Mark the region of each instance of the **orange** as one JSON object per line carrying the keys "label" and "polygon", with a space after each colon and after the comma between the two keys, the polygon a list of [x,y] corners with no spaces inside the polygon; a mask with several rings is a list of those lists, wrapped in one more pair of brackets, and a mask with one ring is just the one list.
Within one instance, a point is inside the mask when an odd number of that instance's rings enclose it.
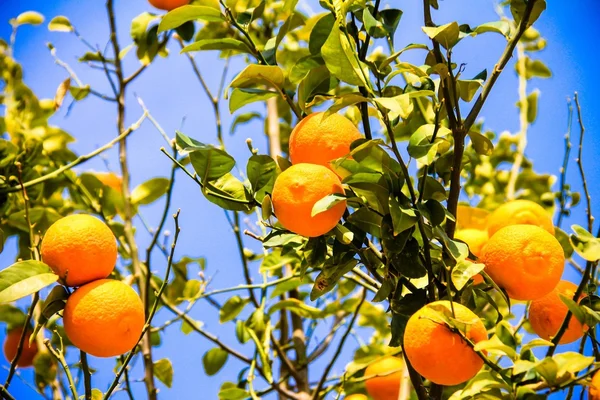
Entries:
{"label": "orange", "polygon": [[469,249],[475,256],[479,257],[484,246],[488,240],[488,236],[487,231],[478,229],[465,229],[456,231],[455,235],[455,239],[459,239],[466,243],[469,247]]}
{"label": "orange", "polygon": [[543,228],[554,236],[554,226],[550,214],[542,207],[538,204],[528,200],[516,200],[505,203],[498,208],[488,217],[488,233],[491,238],[497,231],[506,226],[521,224],[534,225]]}
{"label": "orange", "polygon": [[106,278],[114,269],[117,258],[117,247],[115,237],[107,225],[95,217],[83,214],[75,214],[56,221],[47,231],[42,241],[41,252],[43,261],[69,286],[79,286],[97,279]]}
{"label": "orange", "polygon": [[[35,341],[29,345],[30,336],[33,332],[31,328],[28,328],[25,337],[21,354],[17,364],[18,367],[29,367],[33,365],[33,361],[38,352],[38,347]],[[14,359],[17,353],[17,349],[23,329],[24,328],[20,327],[9,330],[6,336],[3,349],[6,360],[10,362]]]}
{"label": "orange", "polygon": [[563,250],[557,239],[545,230],[537,226],[531,225],[509,225],[496,232],[489,240],[485,246],[480,260],[485,264],[485,270],[500,287],[505,289],[509,296],[516,300],[533,300],[543,297],[554,289],[560,280],[563,272],[565,259]]}
{"label": "orange", "polygon": [[346,155],[350,152],[350,146],[352,142],[362,137],[358,130],[351,121],[341,115],[335,113],[325,118],[323,112],[317,112],[309,115],[299,122],[293,130],[289,140],[289,156],[293,164],[306,163],[321,165],[330,168],[329,162]]}
{"label": "orange", "polygon": [[593,377],[589,389],[589,400],[600,400],[600,372],[596,372]]}
{"label": "orange", "polygon": [[[533,330],[541,339],[551,340],[558,332],[568,312],[568,308],[558,295],[561,294],[572,299],[577,289],[577,285],[571,282],[563,280],[548,294],[541,298],[532,301],[529,308],[529,320]],[[572,316],[567,329],[558,344],[564,344],[573,342],[582,337],[587,327],[580,323],[578,319]]]}
{"label": "orange", "polygon": [[167,11],[170,11],[174,9],[190,3],[190,0],[148,0],[150,4],[156,8]]}
{"label": "orange", "polygon": [[403,360],[397,357],[390,356],[381,358],[377,361],[370,364],[365,371],[365,377],[371,376],[382,375],[365,380],[366,389],[369,395],[375,400],[397,400],[399,395],[403,372],[403,368],[404,364]]}
{"label": "orange", "polygon": [[[445,323],[442,314],[452,318],[450,301],[436,301],[423,307],[409,318],[404,335],[404,345],[405,355],[418,373],[427,379],[437,384],[449,386],[456,385],[467,381],[476,375],[483,365],[483,361],[472,348],[461,336]],[[462,326],[458,329],[467,329],[463,333],[471,342],[476,343],[483,340],[487,340],[487,332],[479,317],[466,307],[457,303],[453,303],[454,317]]]}
{"label": "orange", "polygon": [[101,279],[85,285],[77,289],[67,300],[63,315],[65,332],[72,343],[81,350],[95,356],[102,357],[108,357],[120,355],[134,348],[141,336],[145,321],[145,316],[142,301],[138,295],[131,287],[120,281],[107,279]]}
{"label": "orange", "polygon": [[334,228],[346,210],[346,203],[344,199],[329,209],[313,216],[311,214],[314,204],[328,195],[336,193],[344,195],[344,190],[338,177],[334,172],[320,165],[306,164],[297,164],[291,166],[279,175],[275,182],[272,195],[272,202],[276,216],[281,224],[287,229],[297,234],[309,237],[315,237],[325,234]]}
{"label": "orange", "polygon": [[487,220],[489,216],[489,211],[480,208],[472,207],[465,205],[458,205],[457,208],[456,223],[457,229],[476,229],[483,230],[487,229]]}
{"label": "orange", "polygon": [[368,400],[367,396],[363,394],[352,394],[344,398],[344,400]]}
{"label": "orange", "polygon": [[94,174],[102,184],[111,188],[119,192],[122,192],[122,177],[111,172],[100,172]]}

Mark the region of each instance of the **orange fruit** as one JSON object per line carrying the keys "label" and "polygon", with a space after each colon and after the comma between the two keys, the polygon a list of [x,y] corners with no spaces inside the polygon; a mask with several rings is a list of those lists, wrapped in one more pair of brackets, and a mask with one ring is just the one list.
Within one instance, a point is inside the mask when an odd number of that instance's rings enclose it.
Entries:
{"label": "orange fruit", "polygon": [[[557,334],[569,309],[559,296],[561,294],[572,299],[577,289],[577,285],[571,282],[563,280],[548,294],[541,298],[532,301],[529,307],[529,320],[532,328],[537,335],[542,339],[549,340]],[[582,337],[587,327],[580,323],[578,319],[572,316],[567,329],[558,344],[564,344],[573,342]]]}
{"label": "orange fruit", "polygon": [[506,226],[519,224],[534,225],[543,228],[554,236],[554,226],[550,215],[545,209],[535,202],[527,200],[515,200],[506,203],[497,208],[488,218],[487,228],[489,236],[492,237],[497,231]]}
{"label": "orange fruit", "polygon": [[600,372],[596,372],[593,377],[589,389],[589,400],[600,400]]}
{"label": "orange fruit", "polygon": [[363,394],[352,394],[346,397],[345,396],[345,400],[368,400],[367,396]]}
{"label": "orange fruit", "polygon": [[111,172],[100,172],[94,174],[102,184],[111,188],[121,193],[122,191],[122,177]]}
{"label": "orange fruit", "polygon": [[117,251],[116,238],[106,224],[95,217],[84,214],[76,214],[62,218],[51,225],[44,236],[41,247],[42,260],[69,286],[79,286],[97,279],[106,278],[114,269],[117,258]]}
{"label": "orange fruit", "polygon": [[456,223],[457,229],[472,229],[487,230],[487,220],[489,216],[490,212],[484,209],[469,206],[465,205],[458,205],[457,208]]}
{"label": "orange fruit", "polygon": [[350,146],[352,142],[363,137],[351,121],[339,114],[335,113],[325,118],[324,112],[317,112],[309,115],[299,122],[293,130],[289,139],[289,156],[293,164],[306,163],[321,165],[330,168],[329,162],[346,155],[350,152]]}
{"label": "orange fruit", "polygon": [[[476,375],[483,365],[483,361],[467,342],[463,340],[460,334],[452,330],[444,321],[443,314],[451,315],[451,305],[449,301],[436,301],[425,306],[411,316],[406,326],[404,337],[404,345],[405,355],[418,373],[427,379],[437,384],[449,386],[456,385],[467,381]],[[479,317],[466,307],[457,303],[453,303],[454,313],[454,318],[463,323],[466,328],[465,336],[474,343],[487,339],[487,332]]]}
{"label": "orange fruit", "polygon": [[[29,344],[30,337],[33,332],[31,328],[28,328],[26,333],[22,351],[19,359],[17,363],[17,367],[29,367],[33,365],[33,361],[38,352],[38,346],[34,339],[30,346]],[[12,362],[17,353],[17,348],[19,343],[23,328],[21,327],[9,330],[6,336],[3,348],[5,357],[8,362]]]}
{"label": "orange fruit", "polygon": [[120,355],[134,348],[140,338],[145,322],[145,315],[142,301],[138,295],[131,287],[120,281],[107,279],[102,279],[87,284],[77,289],[67,300],[63,315],[65,332],[71,342],[77,347],[85,352],[98,357],[108,357]]}
{"label": "orange fruit", "polygon": [[500,287],[504,288],[510,297],[516,300],[533,300],[543,297],[554,289],[560,280],[563,272],[565,259],[563,250],[557,239],[545,230],[535,225],[509,225],[496,232],[489,240],[485,246],[480,260],[485,264],[485,270]]}
{"label": "orange fruit", "polygon": [[365,377],[372,376],[376,376],[365,381],[365,386],[368,393],[374,400],[397,400],[400,391],[400,387],[402,379],[404,362],[401,358],[390,356],[386,356],[368,365],[365,371]]}
{"label": "orange fruit", "polygon": [[189,4],[191,0],[148,0],[150,4],[156,8],[167,11],[170,11],[181,6]]}
{"label": "orange fruit", "polygon": [[291,166],[279,175],[275,182],[272,194],[272,202],[276,216],[281,224],[287,229],[297,234],[309,237],[315,237],[325,234],[334,228],[346,210],[346,204],[345,200],[338,203],[329,209],[313,216],[311,214],[314,204],[326,196],[335,193],[344,194],[344,190],[338,177],[334,172],[320,165],[306,164],[297,164]]}

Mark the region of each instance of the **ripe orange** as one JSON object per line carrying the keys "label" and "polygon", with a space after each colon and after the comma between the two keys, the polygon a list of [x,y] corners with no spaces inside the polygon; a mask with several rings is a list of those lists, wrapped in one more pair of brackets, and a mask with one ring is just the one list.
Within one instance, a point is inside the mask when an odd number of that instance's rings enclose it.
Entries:
{"label": "ripe orange", "polygon": [[487,220],[489,216],[490,212],[484,209],[480,208],[472,207],[465,205],[458,205],[457,208],[456,223],[457,229],[472,229],[487,230]]}
{"label": "ripe orange", "polygon": [[139,296],[131,287],[120,281],[107,279],[102,279],[87,284],[77,289],[67,300],[63,315],[65,332],[74,345],[85,352],[98,357],[108,357],[120,355],[130,350],[137,344],[145,324],[145,317],[143,305]]}
{"label": "ripe orange", "polygon": [[543,297],[554,289],[560,280],[564,267],[564,252],[558,240],[552,235],[540,227],[532,225],[510,225],[499,230],[489,240],[483,250],[481,261],[486,265],[485,270],[498,285],[506,290],[509,296],[516,300],[533,300]]}
{"label": "ripe orange", "polygon": [[346,209],[346,202],[342,201],[336,204],[331,208],[314,216],[311,215],[314,204],[326,196],[335,193],[343,194],[344,190],[339,179],[335,173],[321,165],[305,164],[297,164],[291,166],[279,175],[275,182],[272,195],[272,202],[275,213],[279,221],[286,229],[303,236],[314,237],[322,235],[334,228]]}
{"label": "ripe orange", "polygon": [[[452,309],[449,301],[436,301],[425,306],[411,316],[406,326],[404,337],[404,346],[405,354],[416,371],[427,379],[437,384],[449,386],[456,385],[467,381],[477,374],[483,365],[483,361],[471,347],[468,343],[463,340],[459,333],[453,331],[444,321],[440,314],[450,313]],[[461,304],[453,303],[455,318],[466,326],[465,336],[474,343],[487,339],[487,333],[485,327],[477,315]]]}
{"label": "ripe orange", "polygon": [[488,240],[488,236],[487,231],[483,230],[475,229],[462,229],[455,232],[455,238],[461,240],[466,243],[469,247],[469,249],[475,256],[479,257],[484,246]]}
{"label": "ripe orange", "polygon": [[600,372],[596,372],[593,377],[589,389],[589,400],[600,400]]}
{"label": "ripe orange", "polygon": [[174,9],[190,3],[190,0],[148,0],[150,4],[156,8],[167,11],[170,11]]}
{"label": "ripe orange", "polygon": [[365,380],[366,389],[369,395],[375,400],[397,400],[399,395],[403,372],[403,368],[404,364],[403,360],[397,357],[388,356],[370,364],[365,371],[365,377],[378,375],[382,375]]}
{"label": "ripe orange", "polygon": [[98,172],[100,173],[95,173],[95,175],[101,183],[119,192],[122,192],[122,177],[111,172]]}
{"label": "ripe orange", "polygon": [[491,238],[497,231],[506,226],[512,225],[523,224],[539,226],[547,231],[554,236],[554,226],[551,217],[542,206],[536,203],[528,200],[514,200],[502,205],[493,212],[488,218],[488,233]]}
{"label": "ripe orange", "polygon": [[368,400],[367,396],[363,394],[352,394],[348,396],[343,400]]}
{"label": "ripe orange", "polygon": [[[31,328],[28,328],[20,357],[17,363],[17,367],[29,367],[33,365],[33,361],[38,352],[38,347],[35,341],[30,345],[29,344],[30,337],[33,332]],[[23,328],[21,327],[9,330],[6,336],[3,349],[6,360],[11,363],[17,353],[17,348],[19,343]]]}
{"label": "ripe orange", "polygon": [[42,260],[69,286],[79,286],[97,279],[106,278],[113,271],[117,257],[117,247],[115,237],[107,225],[93,216],[82,214],[76,214],[62,218],[49,227],[43,239],[41,248]]}
{"label": "ripe orange", "polygon": [[[568,308],[558,295],[561,294],[572,299],[578,286],[571,282],[563,280],[548,294],[541,298],[532,301],[529,308],[529,321],[535,333],[542,339],[550,340],[559,330],[565,317],[568,312]],[[572,316],[567,329],[561,338],[559,344],[571,343],[582,337],[587,327],[581,324],[578,319]]]}
{"label": "ripe orange", "polygon": [[350,146],[352,142],[362,137],[358,130],[351,121],[339,114],[335,113],[325,118],[323,112],[317,112],[309,115],[299,122],[293,130],[289,140],[289,156],[293,164],[306,163],[322,165],[330,169],[329,162],[346,155],[350,152]]}

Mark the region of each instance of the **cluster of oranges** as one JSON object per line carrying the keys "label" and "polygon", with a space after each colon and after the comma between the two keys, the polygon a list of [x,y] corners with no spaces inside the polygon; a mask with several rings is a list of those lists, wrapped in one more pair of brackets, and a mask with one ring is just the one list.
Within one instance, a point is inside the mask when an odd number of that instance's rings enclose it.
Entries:
{"label": "cluster of oranges", "polygon": [[362,136],[351,121],[344,117],[335,113],[328,116],[322,112],[311,114],[298,123],[292,132],[289,141],[289,156],[293,165],[281,173],[276,179],[272,194],[272,203],[279,222],[287,229],[302,236],[313,237],[322,235],[334,228],[346,210],[346,201],[341,201],[324,211],[312,216],[312,211],[316,202],[331,194],[344,194],[344,190],[338,176],[330,168],[329,162],[346,155],[350,152],[350,144]]}
{"label": "cluster of oranges", "polygon": [[[61,282],[68,287],[78,287],[67,299],[63,313],[64,328],[68,339],[78,348],[92,355],[100,357],[109,357],[122,354],[132,349],[138,342],[145,323],[145,314],[141,299],[131,287],[121,281],[106,279],[113,271],[117,258],[116,238],[106,224],[93,216],[82,214],[76,214],[59,219],[49,228],[44,236],[41,248],[42,260],[58,275]],[[38,349],[36,342],[29,343],[29,338],[32,332],[28,326],[25,344],[18,365],[22,367],[31,366]],[[8,361],[14,359],[23,327],[9,331],[4,346],[4,352]]]}

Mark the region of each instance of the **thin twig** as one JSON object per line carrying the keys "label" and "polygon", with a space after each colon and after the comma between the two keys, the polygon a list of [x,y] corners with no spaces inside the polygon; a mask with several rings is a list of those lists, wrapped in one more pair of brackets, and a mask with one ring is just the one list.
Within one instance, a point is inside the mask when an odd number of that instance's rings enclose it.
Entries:
{"label": "thin twig", "polygon": [[77,399],[79,398],[77,394],[76,386],[74,382],[73,378],[67,363],[64,357],[63,350],[59,351],[53,348],[51,344],[50,339],[45,339],[44,342],[49,351],[57,360],[62,366],[69,383],[69,386],[73,399]]}
{"label": "thin twig", "polygon": [[80,350],[81,369],[83,372],[84,378],[85,400],[92,400],[92,391],[91,374],[89,368],[87,359],[87,355],[84,351]]}
{"label": "thin twig", "polygon": [[567,131],[565,135],[565,153],[562,166],[560,169],[560,184],[559,201],[560,209],[558,213],[556,223],[555,225],[560,228],[562,223],[563,217],[567,216],[566,193],[566,182],[567,170],[570,159],[570,154],[572,146],[571,139],[571,135],[573,111],[573,107],[571,99],[567,97],[568,117]]}

